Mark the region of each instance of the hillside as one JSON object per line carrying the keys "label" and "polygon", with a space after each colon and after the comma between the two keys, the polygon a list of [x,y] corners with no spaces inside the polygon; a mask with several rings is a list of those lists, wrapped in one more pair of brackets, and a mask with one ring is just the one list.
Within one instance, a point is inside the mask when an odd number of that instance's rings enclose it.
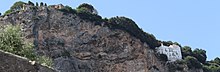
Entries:
{"label": "hillside", "polygon": [[[68,6],[63,6],[62,4],[56,5],[48,5],[44,3],[36,4],[30,2],[26,3],[22,2],[16,2],[6,13],[0,17],[0,22],[1,26],[14,25],[14,26],[18,25],[21,26],[22,37],[23,37],[25,42],[34,43],[33,50],[34,48],[33,54],[37,56],[44,56],[48,57],[52,59],[52,63],[51,67],[57,71],[64,72],[207,72],[213,69],[208,67],[213,64],[217,64],[215,68],[218,68],[220,63],[214,62],[206,62],[206,52],[200,49],[192,51],[190,47],[181,47],[181,45],[177,43],[162,41],[158,40],[151,34],[147,33],[140,29],[134,21],[128,18],[124,17],[103,18],[99,16],[97,11],[92,5],[84,3],[78,6],[75,10]],[[155,48],[160,46],[161,42],[162,43],[167,46],[174,44],[180,45],[182,51],[183,59],[178,61],[172,62],[167,61],[167,57],[157,53]],[[215,71],[218,72],[218,70]]]}

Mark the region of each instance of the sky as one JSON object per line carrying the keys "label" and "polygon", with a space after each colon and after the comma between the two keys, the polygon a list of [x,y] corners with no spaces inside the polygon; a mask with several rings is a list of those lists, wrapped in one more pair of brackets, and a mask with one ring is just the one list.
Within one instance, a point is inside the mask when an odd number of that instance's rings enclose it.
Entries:
{"label": "sky", "polygon": [[[206,50],[208,58],[208,60],[214,59],[216,57],[220,57],[220,53],[219,48],[220,42],[220,0],[30,0],[31,1],[35,3],[36,2],[40,3],[41,2],[47,3],[47,5],[57,4],[61,4],[71,6],[72,8],[76,8],[79,5],[83,3],[88,3],[93,5],[101,16],[109,18],[117,16],[124,16],[133,19],[138,25],[141,28],[146,32],[153,34],[158,40],[168,41],[172,41],[180,43],[183,46],[189,46],[193,48],[193,49],[198,48],[200,48]],[[2,14],[12,6],[14,2],[19,1],[17,0],[2,0],[0,3],[0,13],[3,13]],[[20,0],[25,2],[30,1],[28,0]]]}

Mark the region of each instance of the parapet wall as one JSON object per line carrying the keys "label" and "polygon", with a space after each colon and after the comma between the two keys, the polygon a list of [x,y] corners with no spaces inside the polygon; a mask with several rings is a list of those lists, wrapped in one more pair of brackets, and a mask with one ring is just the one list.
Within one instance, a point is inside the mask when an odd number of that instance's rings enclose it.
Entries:
{"label": "parapet wall", "polygon": [[33,65],[29,62],[30,61],[26,59],[16,55],[2,51],[1,49],[0,52],[0,72],[55,72],[54,70],[47,67],[43,66],[39,64],[35,64]]}

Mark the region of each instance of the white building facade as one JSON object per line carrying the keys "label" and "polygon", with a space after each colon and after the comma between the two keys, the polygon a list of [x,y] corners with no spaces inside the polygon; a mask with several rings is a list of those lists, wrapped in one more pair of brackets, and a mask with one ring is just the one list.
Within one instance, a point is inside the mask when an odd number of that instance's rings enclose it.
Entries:
{"label": "white building facade", "polygon": [[156,48],[158,53],[167,55],[168,59],[168,61],[172,61],[181,60],[182,59],[181,48],[177,45],[174,44],[169,46],[168,48],[168,46],[164,46],[162,43],[161,46]]}

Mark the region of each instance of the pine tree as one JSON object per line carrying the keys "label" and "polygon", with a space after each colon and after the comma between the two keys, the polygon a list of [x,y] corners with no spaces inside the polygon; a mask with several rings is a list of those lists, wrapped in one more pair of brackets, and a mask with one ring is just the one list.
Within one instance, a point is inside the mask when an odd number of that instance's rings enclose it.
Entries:
{"label": "pine tree", "polygon": [[44,6],[47,6],[46,2]]}
{"label": "pine tree", "polygon": [[43,6],[43,2],[42,3],[41,1],[40,6]]}
{"label": "pine tree", "polygon": [[39,2],[36,2],[36,6],[39,6],[38,3]]}

